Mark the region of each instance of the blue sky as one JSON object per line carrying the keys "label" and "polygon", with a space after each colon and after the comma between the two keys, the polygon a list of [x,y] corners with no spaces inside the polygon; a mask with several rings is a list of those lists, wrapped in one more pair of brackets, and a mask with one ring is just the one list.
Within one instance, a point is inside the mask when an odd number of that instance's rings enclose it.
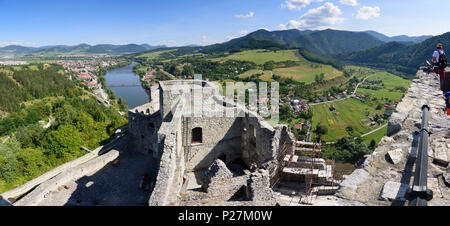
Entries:
{"label": "blue sky", "polygon": [[[373,30],[389,35],[437,35],[450,31],[450,24],[445,12],[450,12],[450,4],[442,4],[443,0],[262,0],[131,0],[80,0],[74,1],[64,0],[40,0],[36,1],[16,0],[0,0],[0,46],[11,44],[34,46],[61,44],[73,45],[82,43],[93,44],[104,44],[147,43],[153,45],[163,44],[173,46],[192,44],[206,45],[219,42],[223,42],[261,28],[275,30],[295,28],[300,29],[322,29],[329,28],[354,31]],[[438,15],[437,4],[443,16]]]}

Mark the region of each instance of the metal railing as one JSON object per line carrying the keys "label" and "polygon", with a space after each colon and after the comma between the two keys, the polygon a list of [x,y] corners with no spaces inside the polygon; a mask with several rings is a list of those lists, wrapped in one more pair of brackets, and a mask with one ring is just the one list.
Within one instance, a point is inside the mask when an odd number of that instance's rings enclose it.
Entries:
{"label": "metal railing", "polygon": [[409,206],[427,206],[427,202],[433,199],[433,193],[427,186],[427,182],[428,174],[427,176],[428,166],[428,138],[431,133],[428,129],[428,124],[429,112],[430,108],[427,104],[422,107],[423,114],[422,119],[422,124],[420,134],[416,164],[414,179],[413,187],[406,193],[405,197],[409,202]]}

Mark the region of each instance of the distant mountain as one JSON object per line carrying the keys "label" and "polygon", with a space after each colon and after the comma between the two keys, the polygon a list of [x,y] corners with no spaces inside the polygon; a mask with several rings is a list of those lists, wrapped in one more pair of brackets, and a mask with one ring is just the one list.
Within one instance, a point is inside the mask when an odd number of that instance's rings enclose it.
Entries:
{"label": "distant mountain", "polygon": [[164,45],[161,45],[153,46],[146,44],[141,44],[140,46],[144,47],[145,48],[147,49],[145,50],[150,50],[162,48],[166,48],[168,46]]}
{"label": "distant mountain", "polygon": [[291,42],[292,42],[300,37],[304,35],[308,35],[314,31],[301,31],[296,29],[280,31],[275,31],[271,32],[263,29],[261,29],[247,35],[246,37],[250,37],[261,41],[261,40],[265,40],[275,42],[280,44],[289,46]]}
{"label": "distant mountain", "polygon": [[379,40],[368,34],[363,32],[359,32],[341,31],[328,29],[326,30],[313,32],[307,35],[304,35],[295,40],[290,43],[290,47],[303,47],[317,54],[322,55],[328,56],[341,53],[350,52],[369,49],[384,44],[384,42]]}
{"label": "distant mountain", "polygon": [[394,36],[390,37],[375,31],[364,31],[367,33],[377,38],[382,41],[387,42],[402,42],[408,44],[408,43],[412,43],[416,44],[424,41],[434,36],[429,35],[419,36],[405,36],[407,35]]}
{"label": "distant mountain", "polygon": [[228,43],[233,43],[235,44],[241,41],[252,39],[259,41],[268,41],[282,45],[291,48],[305,48],[314,53],[319,55],[326,56],[347,52],[369,49],[384,44],[384,42],[364,32],[358,32],[340,31],[328,29],[321,31],[309,31],[311,30],[301,31],[293,28],[292,30],[276,31],[259,30],[237,39],[232,40]]}
{"label": "distant mountain", "polygon": [[119,45],[105,44],[101,44],[92,46],[87,44],[80,44],[75,46],[61,45],[56,45],[37,47],[27,47],[15,45],[12,45],[0,48],[0,56],[9,56],[13,55],[17,56],[30,55],[46,55],[50,54],[54,55],[63,54],[75,54],[73,55],[82,54],[112,54],[133,53],[142,52],[155,49],[167,47],[165,46],[153,46],[146,44],[139,45],[135,44]]}
{"label": "distant mountain", "polygon": [[[251,36],[252,35],[248,35],[243,37],[234,39],[224,43],[211,45],[203,47],[198,47],[202,53],[226,52],[238,51],[246,49],[286,49],[287,46],[270,40],[264,39],[257,39]],[[192,48],[195,49],[195,47]]]}
{"label": "distant mountain", "polygon": [[391,42],[368,50],[336,55],[336,58],[348,62],[374,67],[390,69],[409,74],[415,74],[419,67],[425,64],[426,60],[430,60],[437,43],[442,43],[444,46],[444,51],[446,47],[450,48],[450,32],[430,38],[420,43],[409,46],[398,42]]}

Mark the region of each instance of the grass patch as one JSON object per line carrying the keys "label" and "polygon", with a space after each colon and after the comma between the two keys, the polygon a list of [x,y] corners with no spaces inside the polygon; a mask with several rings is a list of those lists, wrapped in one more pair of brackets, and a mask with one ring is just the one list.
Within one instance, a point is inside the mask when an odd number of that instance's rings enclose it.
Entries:
{"label": "grass patch", "polygon": [[387,135],[387,125],[386,127],[371,134],[362,138],[363,142],[367,145],[369,146],[370,142],[374,139],[377,145],[381,140],[383,137]]}
{"label": "grass patch", "polygon": [[252,69],[254,70],[250,70],[244,73],[239,75],[238,77],[241,78],[247,78],[253,76],[251,75],[259,74],[263,74],[258,77],[261,79],[261,80],[269,82],[273,82],[274,81],[272,77],[272,73],[269,71],[264,71],[260,69]]}
{"label": "grass patch", "polygon": [[[356,99],[351,98],[349,99],[329,104],[312,105],[314,115],[312,120],[314,129],[319,123],[328,128],[328,133],[323,138],[324,141],[334,141],[350,135],[346,130],[348,126],[352,126],[354,130],[354,135],[360,136],[361,135],[369,132],[379,127],[377,125],[371,127],[369,117],[372,117],[376,114],[383,113],[383,110],[376,110],[374,106],[366,104]],[[339,113],[338,116],[335,112],[329,111],[329,106],[334,105]]]}
{"label": "grass patch", "polygon": [[338,77],[343,75],[343,73],[329,65],[323,65],[312,63],[303,63],[299,66],[292,67],[286,68],[279,68],[274,70],[274,74],[278,76],[283,77],[291,78],[296,81],[300,82],[311,83],[315,81],[315,76],[324,73],[325,80],[330,80]]}
{"label": "grass patch", "polygon": [[411,81],[402,78],[387,72],[379,72],[368,76],[370,76],[366,81],[377,81],[381,80],[384,86],[379,87],[381,88],[377,90],[362,88],[358,89],[357,93],[363,95],[369,95],[374,96],[380,98],[386,98],[392,101],[399,100],[403,98],[404,92],[395,88],[401,87],[406,90],[411,86]]}
{"label": "grass patch", "polygon": [[276,62],[291,61],[301,61],[306,62],[306,60],[300,56],[296,50],[281,50],[277,51],[261,50],[248,50],[229,55],[225,57],[217,58],[210,60],[217,61],[235,60],[238,61],[249,61],[261,65],[267,62],[272,61]]}
{"label": "grass patch", "polygon": [[156,59],[161,55],[165,53],[168,53],[176,51],[178,49],[172,49],[170,50],[158,51],[142,54],[136,57],[139,58],[146,58],[151,60]]}

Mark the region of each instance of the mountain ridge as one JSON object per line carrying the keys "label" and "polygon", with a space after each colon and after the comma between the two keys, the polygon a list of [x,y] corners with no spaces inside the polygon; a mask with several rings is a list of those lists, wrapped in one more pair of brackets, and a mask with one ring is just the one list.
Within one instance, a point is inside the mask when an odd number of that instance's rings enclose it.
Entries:
{"label": "mountain ridge", "polygon": [[146,44],[127,44],[123,45],[103,44],[91,45],[83,43],[76,45],[52,45],[37,47],[31,47],[16,45],[11,45],[0,47],[0,56],[10,56],[37,55],[53,53],[60,54],[117,54],[128,53],[141,52],[155,49],[160,48],[165,48],[165,45],[153,46]]}

